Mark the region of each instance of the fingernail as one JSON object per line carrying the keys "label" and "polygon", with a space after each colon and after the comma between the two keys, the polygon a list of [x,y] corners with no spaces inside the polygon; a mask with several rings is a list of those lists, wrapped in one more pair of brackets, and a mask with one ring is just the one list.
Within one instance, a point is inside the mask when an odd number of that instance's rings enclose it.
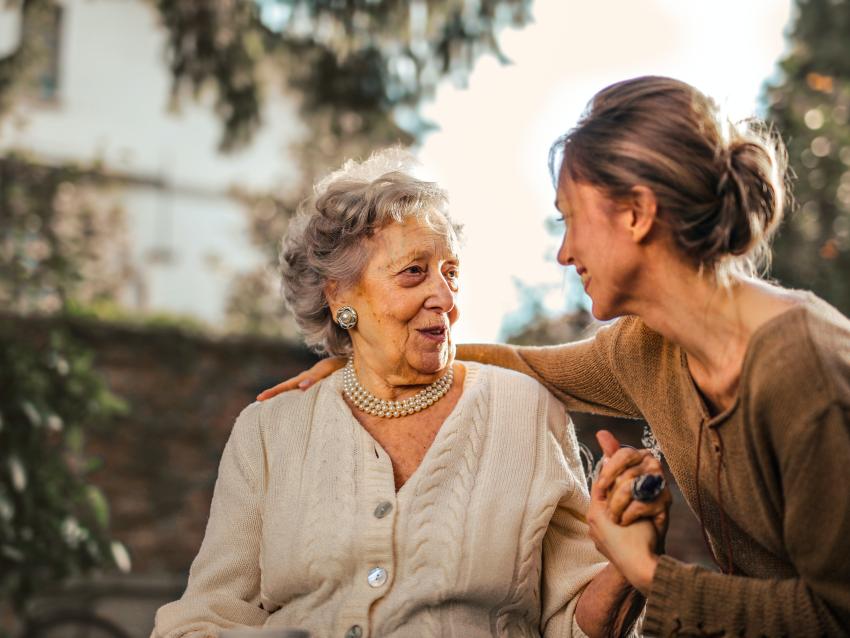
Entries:
{"label": "fingernail", "polygon": [[312,380],[308,379],[305,379],[298,383],[298,387],[303,390],[307,388],[312,384]]}

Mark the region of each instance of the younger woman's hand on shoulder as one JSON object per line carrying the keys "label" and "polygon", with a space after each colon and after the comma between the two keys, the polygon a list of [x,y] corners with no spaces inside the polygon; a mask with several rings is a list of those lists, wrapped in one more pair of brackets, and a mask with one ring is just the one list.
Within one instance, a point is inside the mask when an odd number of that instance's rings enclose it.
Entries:
{"label": "younger woman's hand on shoulder", "polygon": [[322,359],[309,369],[262,392],[255,398],[259,401],[263,401],[274,397],[284,392],[296,389],[305,390],[331,374],[345,365],[345,359],[342,357],[333,357]]}

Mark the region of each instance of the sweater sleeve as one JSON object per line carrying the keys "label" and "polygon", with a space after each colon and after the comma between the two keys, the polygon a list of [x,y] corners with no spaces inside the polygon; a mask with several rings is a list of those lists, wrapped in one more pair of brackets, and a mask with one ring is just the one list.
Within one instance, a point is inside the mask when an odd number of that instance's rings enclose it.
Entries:
{"label": "sweater sleeve", "polygon": [[785,500],[782,525],[785,545],[798,576],[784,579],[760,579],[720,574],[692,565],[686,565],[666,556],[660,558],[648,600],[644,631],[649,635],[748,635],[757,629],[760,635],[815,636],[845,636],[850,620],[850,556],[846,548],[850,532],[850,493],[841,482],[847,471],[847,461],[850,457],[850,420],[846,407],[834,405],[800,428],[779,461]]}
{"label": "sweater sleeve", "polygon": [[538,347],[521,347],[497,344],[458,345],[458,358],[472,360],[514,370],[533,377],[545,386],[565,405],[568,410],[631,418],[641,418],[640,412],[621,384],[616,371],[623,366],[617,364],[618,358],[628,353],[617,353],[617,343],[624,328],[632,328],[634,318],[626,318],[599,329],[594,336],[586,340],[554,346]]}
{"label": "sweater sleeve", "polygon": [[241,626],[261,626],[268,616],[260,604],[260,573],[259,558],[262,524],[262,503],[264,458],[259,428],[259,404],[255,403],[244,410],[238,418],[224,450],[220,465],[204,539],[190,570],[187,589],[181,598],[160,608],[157,613],[152,638],[202,638],[218,636],[220,629]]}
{"label": "sweater sleeve", "polygon": [[541,623],[544,638],[586,637],[584,632],[575,620],[575,611],[580,596],[585,587],[607,564],[604,557],[598,552],[590,538],[585,514],[590,501],[574,429],[562,407],[550,395],[549,416],[549,429],[551,438],[548,447],[549,460],[565,468],[569,487],[556,506],[543,541],[542,580],[541,602],[542,606]]}

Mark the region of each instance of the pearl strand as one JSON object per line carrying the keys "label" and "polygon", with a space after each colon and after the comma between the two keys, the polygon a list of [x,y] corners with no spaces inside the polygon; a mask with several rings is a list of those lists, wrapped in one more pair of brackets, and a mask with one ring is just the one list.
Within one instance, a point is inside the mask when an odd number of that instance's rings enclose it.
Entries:
{"label": "pearl strand", "polygon": [[405,416],[416,413],[431,406],[443,397],[451,387],[453,380],[453,370],[450,366],[446,374],[413,396],[400,401],[384,400],[373,395],[360,385],[354,369],[353,358],[349,358],[343,372],[343,391],[350,401],[359,409],[371,415],[376,416],[390,418]]}

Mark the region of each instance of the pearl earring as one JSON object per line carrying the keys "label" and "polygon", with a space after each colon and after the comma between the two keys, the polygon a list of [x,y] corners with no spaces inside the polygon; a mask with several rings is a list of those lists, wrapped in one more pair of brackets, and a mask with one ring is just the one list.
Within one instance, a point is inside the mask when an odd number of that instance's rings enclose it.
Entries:
{"label": "pearl earring", "polygon": [[343,306],[337,310],[335,317],[336,323],[342,328],[348,330],[352,328],[357,324],[358,318],[356,311],[350,306]]}

